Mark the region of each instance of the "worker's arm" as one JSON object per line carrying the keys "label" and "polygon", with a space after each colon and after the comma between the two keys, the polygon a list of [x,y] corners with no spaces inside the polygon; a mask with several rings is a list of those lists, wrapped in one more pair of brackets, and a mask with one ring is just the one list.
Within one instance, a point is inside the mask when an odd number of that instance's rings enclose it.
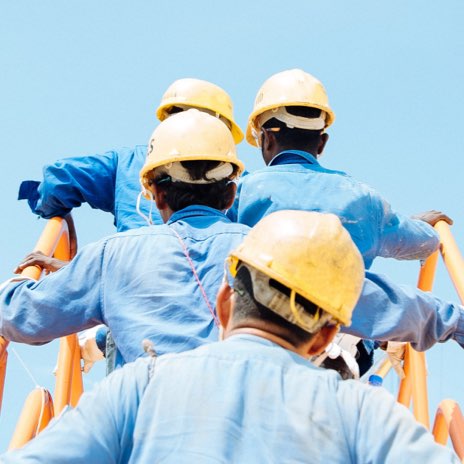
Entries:
{"label": "worker's arm", "polygon": [[110,151],[100,155],[65,158],[43,168],[43,182],[29,181],[24,181],[20,187],[18,199],[27,199],[32,211],[44,218],[50,218],[56,216],[65,216],[74,208],[79,206],[83,203],[87,203],[93,208],[114,213],[115,185],[118,157],[118,152]]}
{"label": "worker's arm", "polygon": [[75,409],[69,409],[51,423],[47,428],[28,444],[19,450],[8,453],[0,457],[1,463],[35,463],[40,462],[52,464],[65,463],[117,463],[129,461],[133,446],[132,434],[134,430],[139,404],[148,383],[148,360],[144,358],[119,369],[101,382],[91,391],[83,395]]}
{"label": "worker's arm", "polygon": [[387,258],[393,258],[406,260],[421,259],[425,259],[438,248],[439,243],[439,239],[438,235],[431,225],[424,220],[413,218],[394,212],[389,204],[379,196],[374,198],[378,219],[380,225],[378,250],[376,255]]}
{"label": "worker's arm", "polygon": [[410,342],[416,350],[422,351],[430,348],[433,344],[454,339],[464,348],[464,310],[462,306],[443,301],[429,293],[410,286],[397,285],[385,276],[367,271],[362,293],[352,317],[352,325],[348,327],[342,327],[342,331],[366,339],[386,341],[399,341]]}
{"label": "worker's arm", "polygon": [[0,334],[9,340],[31,344],[38,344],[91,327],[104,322],[102,314],[102,293],[103,284],[101,276],[105,240],[85,247],[78,253],[72,262],[58,271],[45,277],[37,282],[33,280],[7,281],[0,288]]}
{"label": "worker's arm", "polygon": [[429,464],[460,463],[457,457],[450,449],[435,443],[432,434],[416,421],[409,410],[396,402],[392,395],[381,387],[374,387],[357,384],[348,380],[346,385],[340,385],[338,394],[342,409],[348,410],[348,414],[341,415],[345,422],[345,429],[350,441],[354,446],[353,461],[361,463],[381,464],[414,463]]}

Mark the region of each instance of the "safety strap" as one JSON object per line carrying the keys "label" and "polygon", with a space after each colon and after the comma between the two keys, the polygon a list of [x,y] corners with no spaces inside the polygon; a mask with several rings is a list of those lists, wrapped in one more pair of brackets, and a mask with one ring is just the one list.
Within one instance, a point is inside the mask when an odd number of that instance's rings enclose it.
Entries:
{"label": "safety strap", "polygon": [[214,320],[217,327],[220,327],[220,323],[216,314],[208,298],[194,265],[193,261],[190,256],[188,249],[183,240],[174,228],[170,226],[170,230],[175,234],[179,241],[183,250],[185,256],[191,268],[193,274],[196,280],[205,302]]}

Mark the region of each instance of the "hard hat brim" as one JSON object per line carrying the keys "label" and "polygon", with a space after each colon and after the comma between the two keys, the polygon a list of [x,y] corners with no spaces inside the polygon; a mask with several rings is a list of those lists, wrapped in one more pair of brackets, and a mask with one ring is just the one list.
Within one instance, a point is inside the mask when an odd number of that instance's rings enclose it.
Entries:
{"label": "hard hat brim", "polygon": [[[236,145],[242,142],[244,138],[244,133],[235,121],[226,116],[221,114],[231,125],[230,131],[231,131],[234,141]],[[158,120],[162,121],[166,119],[166,110],[171,107],[179,103],[178,99],[166,99],[165,103],[157,108],[156,113]],[[200,109],[206,109],[211,111],[213,110],[209,107],[196,104],[192,106],[192,108]]]}

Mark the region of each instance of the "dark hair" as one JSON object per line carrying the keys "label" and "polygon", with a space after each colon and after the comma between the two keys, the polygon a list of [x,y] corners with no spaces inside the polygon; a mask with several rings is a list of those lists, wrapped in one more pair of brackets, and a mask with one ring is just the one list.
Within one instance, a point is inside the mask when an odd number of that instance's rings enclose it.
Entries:
{"label": "dark hair", "polygon": [[[263,128],[279,128],[279,131],[273,133],[277,141],[282,148],[287,148],[308,150],[312,152],[316,150],[320,141],[321,130],[309,130],[297,128],[289,129],[285,123],[274,118],[273,118],[263,124]],[[286,108],[287,112],[293,115],[309,118],[316,118],[320,116],[321,110],[316,108],[297,106],[287,106]]]}
{"label": "dark hair", "polygon": [[[150,185],[154,183],[165,192],[166,196],[165,200],[168,205],[173,211],[177,211],[192,205],[204,205],[219,210],[225,210],[234,197],[233,183],[228,179],[223,179],[216,182],[205,184],[195,184],[183,182],[173,182],[168,174],[162,174],[156,177],[153,170],[148,176],[148,184]],[[193,180],[208,179],[207,173],[219,165],[220,161],[199,161],[181,161],[182,166],[188,170],[190,175]],[[238,168],[234,166],[233,174],[235,174]]]}
{"label": "dark hair", "polygon": [[[311,340],[314,334],[310,334],[299,327],[289,322],[260,303],[254,298],[253,286],[250,273],[246,266],[240,266],[234,281],[234,289],[236,293],[233,321],[235,323],[240,323],[249,320],[258,320],[274,324],[285,330],[281,336],[288,341],[298,346]],[[305,299],[307,303],[305,306],[309,305],[309,312],[314,313],[317,307],[312,303]]]}

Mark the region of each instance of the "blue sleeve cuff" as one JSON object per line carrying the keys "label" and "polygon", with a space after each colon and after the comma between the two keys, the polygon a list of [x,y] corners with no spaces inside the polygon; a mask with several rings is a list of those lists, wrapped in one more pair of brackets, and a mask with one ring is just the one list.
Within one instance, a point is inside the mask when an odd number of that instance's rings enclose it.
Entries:
{"label": "blue sleeve cuff", "polygon": [[21,182],[19,189],[18,196],[18,200],[22,200],[26,199],[29,203],[33,202],[35,205],[40,196],[38,190],[40,184],[41,183],[37,181],[28,180]]}

